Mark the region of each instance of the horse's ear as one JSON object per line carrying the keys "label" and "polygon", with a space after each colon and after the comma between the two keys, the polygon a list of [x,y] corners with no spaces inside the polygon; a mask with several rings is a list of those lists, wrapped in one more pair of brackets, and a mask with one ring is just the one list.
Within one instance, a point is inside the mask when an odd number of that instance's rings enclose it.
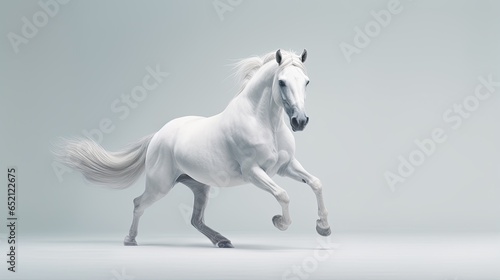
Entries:
{"label": "horse's ear", "polygon": [[276,60],[279,65],[281,65],[282,59],[282,57],[280,49],[278,49],[276,53]]}
{"label": "horse's ear", "polygon": [[302,54],[301,57],[301,61],[304,63],[306,61],[307,57],[307,51],[308,50],[304,49]]}

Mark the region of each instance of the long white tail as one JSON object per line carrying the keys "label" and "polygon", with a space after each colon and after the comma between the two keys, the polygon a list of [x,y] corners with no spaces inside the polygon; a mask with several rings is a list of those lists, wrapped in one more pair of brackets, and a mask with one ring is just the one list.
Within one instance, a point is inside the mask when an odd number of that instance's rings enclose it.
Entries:
{"label": "long white tail", "polygon": [[148,146],[154,134],[152,134],[139,140],[137,143],[132,144],[117,152],[111,152],[107,151],[94,141],[89,139],[65,140],[57,146],[54,152],[59,161],[69,167],[82,173],[88,181],[116,189],[124,189],[133,184],[144,171],[146,154]]}

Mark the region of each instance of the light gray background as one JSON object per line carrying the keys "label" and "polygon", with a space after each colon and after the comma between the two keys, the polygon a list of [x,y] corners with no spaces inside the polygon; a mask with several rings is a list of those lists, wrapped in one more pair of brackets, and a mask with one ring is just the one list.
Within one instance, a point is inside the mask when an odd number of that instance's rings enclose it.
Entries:
{"label": "light gray background", "polygon": [[[494,80],[500,80],[500,1],[401,1],[403,9],[349,64],[338,47],[341,42],[352,44],[356,25],[362,28],[373,19],[369,11],[385,9],[389,1],[243,1],[220,20],[211,1],[73,1],[61,7],[58,14],[15,54],[7,38],[9,32],[21,33],[22,17],[30,17],[40,9],[36,1],[1,1],[0,50],[0,125],[1,137],[0,156],[2,169],[15,164],[19,170],[19,200],[20,234],[37,236],[114,233],[126,234],[131,220],[132,200],[143,191],[143,178],[125,191],[111,191],[84,182],[79,174],[67,172],[59,182],[51,166],[50,143],[58,138],[81,135],[82,130],[97,128],[103,117],[112,119],[117,128],[102,141],[103,147],[113,150],[155,131],[171,119],[186,115],[212,115],[221,111],[237,91],[229,64],[235,60],[279,49],[309,50],[307,66],[311,80],[306,107],[312,120],[304,132],[296,133],[297,155],[307,169],[323,181],[333,232],[499,231],[500,227],[500,164],[499,89],[455,132],[442,119],[443,112],[473,93],[479,77],[492,74]],[[279,212],[279,206],[269,194],[249,185],[220,191],[210,202],[206,219],[208,224],[220,231],[244,231],[283,235],[272,226],[271,217]],[[180,183],[168,196],[146,211],[141,224],[141,235],[195,232],[185,222],[182,209],[192,204],[192,193]],[[415,148],[413,140],[428,137],[435,127],[444,127],[449,139],[393,193],[384,179],[384,172],[396,170],[400,153],[405,156]],[[313,193],[303,184],[279,178],[278,182],[290,193],[292,222],[289,232],[315,234],[316,205]],[[122,121],[109,109],[112,102],[142,82],[147,66],[157,66],[171,75]],[[0,198],[4,206],[6,191],[0,191]],[[0,210],[0,217],[4,219],[6,211]]]}

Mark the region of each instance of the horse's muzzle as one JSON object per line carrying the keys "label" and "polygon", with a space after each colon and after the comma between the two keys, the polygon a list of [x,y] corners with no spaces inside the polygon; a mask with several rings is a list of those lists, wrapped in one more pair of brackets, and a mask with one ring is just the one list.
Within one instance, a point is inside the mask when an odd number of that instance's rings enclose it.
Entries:
{"label": "horse's muzzle", "polygon": [[309,121],[309,117],[308,117],[303,113],[301,114],[297,114],[291,117],[290,118],[290,123],[293,131],[301,131],[305,128]]}

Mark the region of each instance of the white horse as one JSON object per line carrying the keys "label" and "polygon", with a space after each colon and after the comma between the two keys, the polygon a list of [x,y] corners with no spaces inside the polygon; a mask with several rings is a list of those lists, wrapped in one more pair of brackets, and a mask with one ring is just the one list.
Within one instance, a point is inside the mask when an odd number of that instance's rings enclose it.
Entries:
{"label": "white horse", "polygon": [[191,223],[216,246],[223,248],[233,248],[230,240],[204,224],[204,211],[207,203],[210,186],[227,187],[250,183],[272,194],[282,207],[282,214],[272,217],[273,226],[285,231],[291,223],[289,211],[289,197],[286,191],[271,179],[276,173],[309,184],[316,196],[319,216],[316,229],[320,235],[328,236],[331,232],[327,219],[328,212],[324,205],[321,181],[307,172],[295,157],[295,140],[292,133],[285,123],[284,114],[288,116],[293,131],[302,131],[310,121],[305,112],[305,99],[306,87],[309,81],[304,64],[307,56],[306,50],[299,56],[294,53],[279,50],[261,57],[254,57],[242,60],[236,65],[241,87],[240,91],[221,113],[210,117],[187,116],[171,120],[157,132],[118,152],[109,152],[89,139],[66,141],[56,154],[63,163],[82,173],[89,181],[119,189],[129,187],[145,169],[146,177],[145,193],[134,199],[133,221],[128,235],[124,241],[124,245],[137,245],[136,239],[139,220],[145,209],[166,195],[176,183],[181,182],[194,192],[194,205]]}

